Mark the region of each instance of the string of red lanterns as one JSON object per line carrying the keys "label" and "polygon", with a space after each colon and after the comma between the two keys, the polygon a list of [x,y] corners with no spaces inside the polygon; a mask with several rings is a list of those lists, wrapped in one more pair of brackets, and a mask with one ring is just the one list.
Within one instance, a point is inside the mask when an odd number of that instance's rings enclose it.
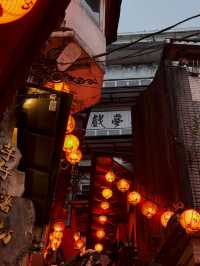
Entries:
{"label": "string of red lanterns", "polygon": [[75,130],[76,124],[74,117],[71,115],[69,115],[68,122],[67,121],[66,135],[64,141],[63,150],[65,153],[66,160],[72,165],[74,165],[80,162],[82,158],[82,153],[80,149],[79,150],[80,142],[77,136],[76,136],[71,133]]}
{"label": "string of red lanterns", "polygon": [[[113,170],[109,170],[105,175],[106,182],[112,183],[116,182],[117,189],[123,193],[127,193],[127,201],[129,205],[137,206],[138,204],[142,202],[141,209],[142,214],[149,219],[151,219],[155,216],[159,209],[159,205],[148,199],[136,191],[130,191],[130,181],[123,178],[120,178],[117,182],[117,178]],[[187,209],[182,212],[178,220],[183,229],[189,234],[191,234],[200,231],[200,213],[194,209]],[[175,213],[175,212],[170,209],[161,211],[160,222],[163,227],[166,228],[168,223]],[[101,193],[104,199],[109,200],[113,196],[113,192],[111,188],[104,188]],[[97,238],[101,240],[105,237],[105,233],[104,229],[98,229],[96,233]],[[110,203],[107,201],[101,201],[100,206],[102,210],[108,210],[110,207]],[[98,218],[99,224],[105,224],[107,221],[107,216],[101,214]],[[103,245],[98,242],[95,246],[95,250],[99,250],[100,253],[103,249]]]}
{"label": "string of red lanterns", "polygon": [[61,245],[64,232],[65,226],[64,221],[56,221],[53,225],[51,231],[51,233],[49,235],[49,241],[47,246],[44,251],[44,257],[45,259],[50,249],[53,249],[51,250],[56,251],[60,246]]}

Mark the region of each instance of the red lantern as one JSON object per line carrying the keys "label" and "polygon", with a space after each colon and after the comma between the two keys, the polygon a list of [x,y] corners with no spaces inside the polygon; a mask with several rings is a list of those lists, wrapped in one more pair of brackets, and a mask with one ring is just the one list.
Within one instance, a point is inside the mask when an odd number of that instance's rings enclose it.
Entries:
{"label": "red lantern", "polygon": [[80,143],[78,138],[74,135],[71,134],[67,135],[65,137],[63,150],[68,153],[69,153],[78,149]]}
{"label": "red lantern", "polygon": [[105,232],[102,228],[100,231],[99,229],[96,233],[97,238],[102,239],[105,237]]}
{"label": "red lantern", "polygon": [[107,216],[103,215],[100,215],[98,218],[99,222],[102,224],[103,224],[107,222]]}
{"label": "red lantern", "polygon": [[149,219],[150,219],[156,214],[157,210],[157,205],[150,201],[145,201],[142,206],[142,209],[141,210],[143,215],[144,215]]}
{"label": "red lantern", "polygon": [[55,232],[56,231],[64,231],[65,227],[65,223],[62,221],[58,221],[56,222],[55,222],[53,226]]}
{"label": "red lantern", "polygon": [[78,149],[74,151],[73,151],[68,154],[67,154],[66,158],[68,162],[69,162],[73,165],[80,162],[82,158],[82,152]]}
{"label": "red lantern", "polygon": [[104,210],[105,210],[109,209],[110,205],[109,202],[105,201],[104,201],[100,203],[100,207]]}
{"label": "red lantern", "polygon": [[77,233],[74,233],[73,237],[75,241],[78,241],[80,238],[80,232],[75,232]]}
{"label": "red lantern", "polygon": [[129,182],[125,179],[120,179],[117,183],[117,187],[121,192],[125,192],[129,190],[130,186]]}
{"label": "red lantern", "polygon": [[24,0],[1,0],[0,3],[1,9],[0,24],[8,23],[19,19],[21,18],[30,12],[35,5],[37,1],[37,0],[26,1]]}
{"label": "red lantern", "polygon": [[95,244],[95,251],[99,252],[99,253],[103,251],[103,245],[99,243]]}
{"label": "red lantern", "polygon": [[187,209],[189,210],[185,210],[181,215],[179,221],[181,225],[186,231],[189,235],[190,234],[200,231],[200,213],[193,209]]}
{"label": "red lantern", "polygon": [[105,188],[104,190],[103,188],[102,195],[105,199],[108,199],[112,197],[113,193],[111,189],[107,188]]}
{"label": "red lantern", "polygon": [[77,240],[75,244],[76,246],[76,248],[81,249],[83,248],[85,244],[83,240],[82,239],[78,239],[80,240]]}
{"label": "red lantern", "polygon": [[115,181],[116,177],[113,171],[111,170],[112,171],[108,171],[105,176],[106,180],[111,183]]}
{"label": "red lantern", "polygon": [[141,195],[137,192],[136,191],[132,191],[131,193],[130,191],[127,197],[128,199],[128,203],[132,205],[138,205],[136,204],[140,203],[141,199]]}
{"label": "red lantern", "polygon": [[164,212],[161,216],[161,223],[163,227],[167,227],[167,225],[169,221],[174,214],[174,212],[172,211],[168,211]]}
{"label": "red lantern", "polygon": [[72,115],[69,115],[67,126],[67,128],[66,133],[69,134],[73,131],[74,131],[75,127],[76,123],[75,125],[75,120]]}

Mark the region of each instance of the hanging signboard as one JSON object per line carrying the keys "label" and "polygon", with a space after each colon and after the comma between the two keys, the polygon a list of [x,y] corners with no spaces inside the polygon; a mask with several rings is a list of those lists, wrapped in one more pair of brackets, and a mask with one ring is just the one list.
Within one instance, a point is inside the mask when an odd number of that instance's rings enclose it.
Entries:
{"label": "hanging signboard", "polygon": [[95,112],[91,112],[90,115],[87,126],[87,129],[86,136],[92,136],[103,135],[101,136],[108,135],[128,135],[132,134],[132,125],[131,114],[131,110],[120,110],[118,111],[113,111]]}

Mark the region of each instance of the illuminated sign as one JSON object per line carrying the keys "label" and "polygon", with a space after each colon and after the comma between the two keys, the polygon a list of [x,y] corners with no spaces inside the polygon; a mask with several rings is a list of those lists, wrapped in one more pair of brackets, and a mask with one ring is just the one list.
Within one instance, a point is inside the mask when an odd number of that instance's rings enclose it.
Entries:
{"label": "illuminated sign", "polygon": [[37,1],[38,0],[0,0],[0,24],[11,22],[19,19],[26,15],[34,6]]}

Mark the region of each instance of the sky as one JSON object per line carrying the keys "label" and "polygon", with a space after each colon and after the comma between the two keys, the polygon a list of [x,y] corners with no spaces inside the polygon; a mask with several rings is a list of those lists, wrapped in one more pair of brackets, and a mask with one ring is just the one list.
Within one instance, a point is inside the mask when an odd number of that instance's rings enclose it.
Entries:
{"label": "sky", "polygon": [[[154,30],[158,30],[162,28],[173,24],[181,20],[196,14],[200,13],[200,0],[122,0],[122,5],[118,33],[128,32],[149,31]],[[179,26],[179,28],[196,27],[200,27],[200,17],[189,22],[183,24]]]}

